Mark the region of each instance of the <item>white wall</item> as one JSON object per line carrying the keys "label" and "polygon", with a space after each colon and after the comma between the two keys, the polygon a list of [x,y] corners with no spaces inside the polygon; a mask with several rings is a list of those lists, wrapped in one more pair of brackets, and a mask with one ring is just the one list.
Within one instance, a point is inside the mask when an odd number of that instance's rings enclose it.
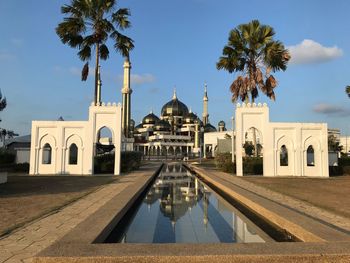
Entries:
{"label": "white wall", "polygon": [[[237,175],[243,176],[243,163],[242,163],[244,136],[247,131],[252,127],[257,129],[261,138],[260,138],[263,149],[263,172],[264,176],[299,176],[322,177],[328,177],[328,147],[327,124],[321,123],[273,123],[269,121],[269,109],[266,104],[260,105],[252,104],[237,104],[236,115],[236,139]],[[288,166],[280,166],[280,152],[283,145],[287,146],[288,154]],[[311,144],[314,149],[315,166],[307,166],[307,149]]]}
{"label": "white wall", "polygon": [[[115,165],[115,174],[120,174],[120,168],[121,132],[121,105],[110,104],[99,106],[89,106],[89,121],[32,121],[30,164],[30,174],[81,174],[88,175],[94,173],[93,168],[94,146],[96,144],[99,130],[105,127],[109,128],[112,133],[112,142],[115,147],[116,156]],[[69,163],[69,152],[70,146],[74,143],[78,148],[78,162],[74,165]],[[52,151],[50,164],[42,164],[43,156],[44,152],[43,147],[48,143],[51,147]]]}

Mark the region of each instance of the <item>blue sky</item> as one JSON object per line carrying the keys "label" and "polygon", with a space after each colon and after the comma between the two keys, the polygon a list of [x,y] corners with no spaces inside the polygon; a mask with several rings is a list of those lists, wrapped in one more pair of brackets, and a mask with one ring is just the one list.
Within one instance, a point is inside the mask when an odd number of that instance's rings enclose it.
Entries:
{"label": "blue sky", "polygon": [[[349,0],[326,1],[318,0],[263,1],[203,0],[120,0],[118,6],[131,8],[132,28],[126,32],[135,40],[135,48],[131,53],[132,71],[132,116],[138,124],[151,109],[159,116],[162,105],[171,99],[174,86],[176,86],[178,97],[201,117],[204,81],[208,86],[210,122],[216,126],[219,120],[224,120],[230,128],[230,119],[234,111],[229,86],[236,76],[224,71],[217,71],[215,65],[227,40],[229,31],[238,25],[256,19],[273,27],[276,32],[275,39],[282,41],[291,50],[292,58],[287,70],[276,74],[279,84],[276,90],[277,102],[271,102],[261,94],[257,102],[266,102],[270,105],[271,121],[302,122],[327,122],[329,127],[341,128],[343,134],[350,134],[350,101],[344,91],[346,85],[350,85],[350,24],[348,20]],[[35,0],[30,1],[16,0],[0,0],[0,72],[1,80],[0,89],[8,101],[8,107],[0,114],[1,122],[0,127],[11,129],[23,135],[30,133],[31,120],[54,120],[61,116],[66,120],[87,120],[87,109],[93,97],[93,79],[91,74],[87,82],[80,82],[80,71],[83,64],[76,55],[77,51],[61,43],[55,32],[55,28],[63,17],[60,12],[60,6],[71,1],[65,0]],[[109,60],[102,63],[102,101],[121,101],[121,81],[123,58],[112,51]]]}

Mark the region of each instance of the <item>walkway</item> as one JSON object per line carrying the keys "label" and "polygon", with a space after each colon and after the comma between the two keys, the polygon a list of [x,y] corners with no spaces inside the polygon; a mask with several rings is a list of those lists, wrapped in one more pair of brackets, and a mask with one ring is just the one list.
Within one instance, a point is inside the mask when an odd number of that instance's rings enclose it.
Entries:
{"label": "walkway", "polygon": [[31,258],[39,252],[61,238],[80,223],[90,216],[114,197],[122,192],[125,188],[139,180],[145,175],[152,175],[160,165],[148,165],[137,171],[124,176],[117,182],[109,184],[66,207],[56,213],[37,220],[29,224],[0,240],[0,263],[4,262],[8,263],[31,262]]}

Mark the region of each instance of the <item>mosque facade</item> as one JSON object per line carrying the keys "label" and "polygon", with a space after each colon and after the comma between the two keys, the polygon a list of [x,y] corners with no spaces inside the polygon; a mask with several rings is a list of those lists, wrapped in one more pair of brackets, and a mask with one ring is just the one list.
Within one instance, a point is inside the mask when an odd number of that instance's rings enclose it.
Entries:
{"label": "mosque facade", "polygon": [[208,103],[207,86],[205,86],[203,101],[203,110],[202,119],[188,108],[178,97],[174,89],[173,98],[162,106],[160,116],[155,115],[152,111],[142,119],[142,122],[136,126],[134,121],[131,121],[130,129],[134,140],[134,150],[142,152],[146,156],[169,157],[184,157],[199,156],[203,151],[202,146],[204,133],[215,132],[218,130],[209,122]]}

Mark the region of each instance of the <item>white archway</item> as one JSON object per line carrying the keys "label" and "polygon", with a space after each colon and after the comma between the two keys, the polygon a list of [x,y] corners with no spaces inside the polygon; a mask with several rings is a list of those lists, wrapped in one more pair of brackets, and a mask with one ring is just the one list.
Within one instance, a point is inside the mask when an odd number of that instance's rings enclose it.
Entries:
{"label": "white archway", "polygon": [[[39,143],[39,149],[37,159],[37,169],[38,173],[43,174],[54,174],[56,169],[56,164],[57,146],[56,141],[53,135],[49,134],[46,134],[40,138]],[[45,162],[45,157],[46,153],[50,155],[50,162]],[[45,152],[45,146],[49,146],[51,149],[50,153]]]}

